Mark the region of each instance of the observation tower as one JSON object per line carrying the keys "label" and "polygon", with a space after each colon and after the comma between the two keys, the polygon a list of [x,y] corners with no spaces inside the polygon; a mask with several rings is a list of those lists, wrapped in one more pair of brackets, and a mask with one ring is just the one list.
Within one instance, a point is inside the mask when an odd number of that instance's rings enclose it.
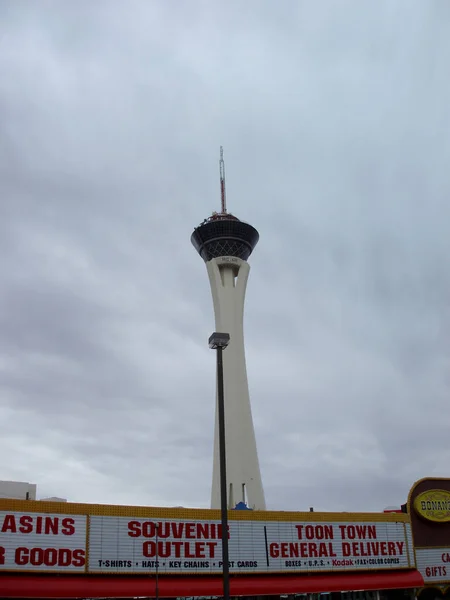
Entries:
{"label": "observation tower", "polygon": [[[256,229],[226,211],[225,172],[222,147],[220,147],[220,158],[221,212],[213,214],[194,230],[190,240],[201,257],[205,261],[211,288],[215,317],[215,330],[230,334],[229,346],[223,355],[227,478],[227,494],[228,508],[233,509],[242,501],[249,509],[265,510],[265,500],[261,477],[247,381],[243,327],[244,302],[250,267],[247,261],[260,237]],[[216,401],[216,408],[211,509],[221,508],[218,417]]]}

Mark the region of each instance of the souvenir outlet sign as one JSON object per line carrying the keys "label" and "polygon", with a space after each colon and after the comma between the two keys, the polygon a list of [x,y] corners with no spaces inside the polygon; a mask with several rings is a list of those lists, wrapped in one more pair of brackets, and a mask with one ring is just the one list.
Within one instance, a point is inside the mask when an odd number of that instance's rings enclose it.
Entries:
{"label": "souvenir outlet sign", "polygon": [[[164,513],[164,517],[97,514],[103,508],[105,513],[118,512],[134,513],[131,507],[97,507],[94,515],[89,513],[89,505],[72,505],[72,511],[81,506],[87,514],[60,514],[56,513],[0,511],[0,570],[84,573],[112,573],[209,574],[222,571],[221,527],[219,519],[203,518],[212,515],[217,516],[216,511],[177,509],[136,509],[138,513]],[[313,513],[254,513],[245,511],[245,516],[230,517],[228,534],[231,573],[294,572],[325,572],[413,568],[415,564],[410,525],[403,515],[345,515]],[[39,502],[24,502],[24,506],[39,506]],[[71,505],[62,505],[66,509]]]}

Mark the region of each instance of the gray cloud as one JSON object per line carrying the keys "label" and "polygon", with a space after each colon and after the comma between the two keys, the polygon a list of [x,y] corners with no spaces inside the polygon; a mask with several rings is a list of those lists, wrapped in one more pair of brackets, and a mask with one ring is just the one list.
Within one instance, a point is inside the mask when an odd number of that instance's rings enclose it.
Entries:
{"label": "gray cloud", "polygon": [[192,229],[218,205],[217,154],[219,144],[225,145],[229,209],[258,228],[262,238],[251,259],[246,316],[247,360],[255,423],[268,505],[275,509],[375,510],[404,501],[412,481],[425,475],[448,474],[449,308],[448,164],[449,160],[448,6],[443,3],[345,1],[326,3],[227,2],[80,2],[71,3],[19,1],[1,4],[0,101],[0,180],[2,203],[0,225],[0,403],[2,478],[37,481],[42,495],[63,495],[75,501],[144,504],[208,506],[214,410],[214,357],[205,344],[214,322],[206,270],[188,241]]}

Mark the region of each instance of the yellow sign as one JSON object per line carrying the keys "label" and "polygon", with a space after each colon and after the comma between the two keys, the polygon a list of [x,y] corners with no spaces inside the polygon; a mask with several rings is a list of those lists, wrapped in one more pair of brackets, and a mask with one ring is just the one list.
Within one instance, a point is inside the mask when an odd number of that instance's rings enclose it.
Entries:
{"label": "yellow sign", "polygon": [[414,501],[414,509],[419,515],[428,520],[441,523],[450,522],[450,491],[440,490],[435,489],[424,492],[417,496]]}

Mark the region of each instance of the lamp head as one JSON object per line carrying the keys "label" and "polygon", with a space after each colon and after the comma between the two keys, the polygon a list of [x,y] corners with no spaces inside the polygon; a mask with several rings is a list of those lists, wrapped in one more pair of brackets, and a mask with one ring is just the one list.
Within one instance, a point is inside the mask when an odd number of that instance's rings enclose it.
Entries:
{"label": "lamp head", "polygon": [[230,335],[227,333],[214,332],[209,338],[209,341],[208,341],[210,349],[216,349],[220,348],[224,349],[228,346],[230,339]]}

